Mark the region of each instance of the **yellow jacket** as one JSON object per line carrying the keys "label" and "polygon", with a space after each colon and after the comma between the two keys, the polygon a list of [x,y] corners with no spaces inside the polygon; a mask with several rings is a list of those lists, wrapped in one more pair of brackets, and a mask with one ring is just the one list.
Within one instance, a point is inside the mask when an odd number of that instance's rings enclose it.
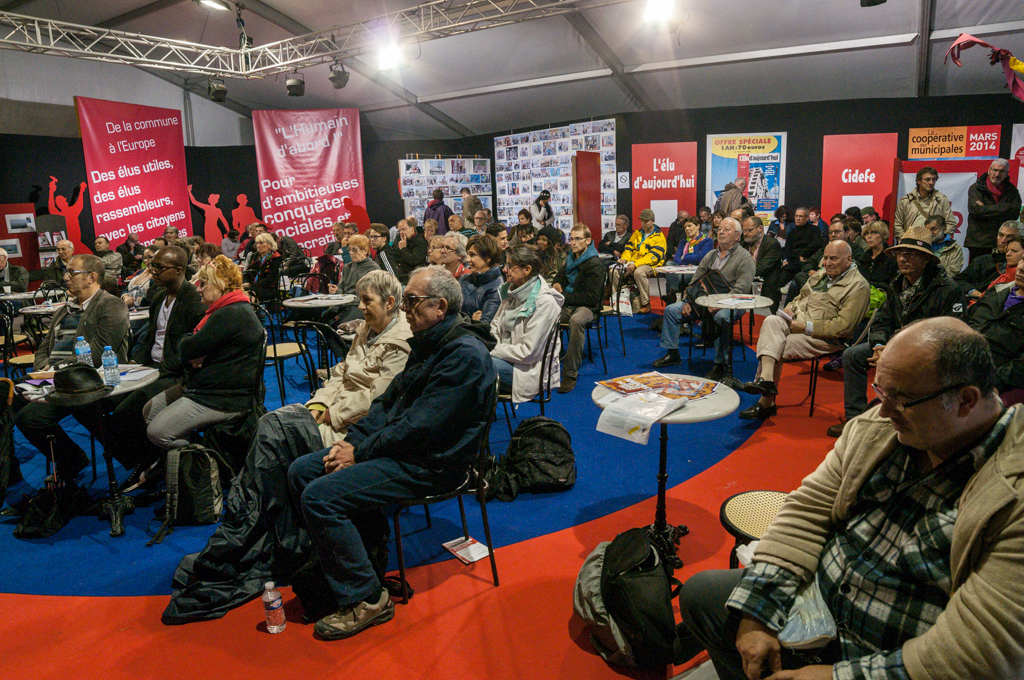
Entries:
{"label": "yellow jacket", "polygon": [[634,231],[623,252],[622,259],[633,263],[638,267],[645,265],[656,267],[665,262],[667,249],[667,241],[661,230],[655,227],[651,234],[646,236],[642,229]]}

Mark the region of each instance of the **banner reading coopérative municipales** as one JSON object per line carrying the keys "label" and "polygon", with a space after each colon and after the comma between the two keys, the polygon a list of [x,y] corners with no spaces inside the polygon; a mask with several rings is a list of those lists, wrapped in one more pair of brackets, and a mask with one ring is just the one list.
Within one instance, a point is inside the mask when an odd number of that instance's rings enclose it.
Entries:
{"label": "banner reading coop\u00e9rative municipales", "polygon": [[189,207],[181,113],[177,110],[79,97],[75,97],[88,179],[88,191],[92,206],[95,235],[107,238],[113,247],[125,241],[129,233],[137,233],[141,243],[145,244],[162,235],[167,226],[175,226],[183,237],[190,234]]}
{"label": "banner reading coop\u00e9rative municipales", "polygon": [[332,241],[331,224],[349,219],[352,206],[365,206],[358,108],[288,111],[253,111],[253,118],[263,219],[275,232],[292,237],[302,248],[313,249]]}
{"label": "banner reading coop\u00e9rative municipales", "polygon": [[719,195],[723,192],[725,185],[740,177],[747,178],[746,194],[760,217],[770,219],[775,210],[785,201],[785,181],[787,132],[707,135],[706,181],[706,205],[713,207]]}

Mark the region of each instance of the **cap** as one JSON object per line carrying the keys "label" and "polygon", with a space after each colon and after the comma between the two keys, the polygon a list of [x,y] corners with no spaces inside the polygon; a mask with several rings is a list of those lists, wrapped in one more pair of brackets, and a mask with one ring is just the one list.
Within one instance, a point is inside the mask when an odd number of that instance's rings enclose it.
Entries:
{"label": "cap", "polygon": [[640,220],[645,221],[652,221],[656,218],[653,210],[649,209],[643,209],[640,214]]}
{"label": "cap", "polygon": [[873,206],[869,206],[861,209],[861,213],[862,215],[869,214],[878,214],[874,207]]}

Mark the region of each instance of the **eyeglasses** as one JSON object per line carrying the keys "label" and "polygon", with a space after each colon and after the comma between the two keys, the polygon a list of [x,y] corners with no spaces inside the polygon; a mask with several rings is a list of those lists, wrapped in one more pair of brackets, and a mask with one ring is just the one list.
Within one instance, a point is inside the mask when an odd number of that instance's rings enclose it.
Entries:
{"label": "eyeglasses", "polygon": [[438,296],[428,295],[403,295],[401,302],[401,308],[404,310],[409,311],[416,307],[422,301],[428,299],[439,299]]}
{"label": "eyeglasses", "polygon": [[967,385],[964,384],[957,384],[946,387],[940,390],[918,398],[908,401],[902,401],[885,394],[883,390],[878,385],[873,383],[872,387],[880,400],[889,402],[897,412],[902,413],[914,406],[927,402],[947,393],[961,389]]}
{"label": "eyeglasses", "polygon": [[584,242],[589,239],[587,238],[589,237],[570,237],[569,240],[571,242]]}
{"label": "eyeglasses", "polygon": [[68,267],[65,271],[65,275],[68,279],[75,275],[82,274],[88,274],[92,272],[81,270],[75,270]]}
{"label": "eyeglasses", "polygon": [[172,265],[163,265],[153,262],[148,266],[153,272],[158,274],[164,271],[174,269],[178,269],[179,267]]}

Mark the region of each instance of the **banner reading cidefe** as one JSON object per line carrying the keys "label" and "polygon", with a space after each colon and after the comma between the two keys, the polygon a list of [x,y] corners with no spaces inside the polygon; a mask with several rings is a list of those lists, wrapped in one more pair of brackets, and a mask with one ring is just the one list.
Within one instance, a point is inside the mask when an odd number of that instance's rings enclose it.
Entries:
{"label": "banner reading cidefe", "polygon": [[125,241],[129,233],[137,233],[141,243],[145,244],[162,235],[167,226],[174,226],[183,237],[189,235],[190,223],[183,135],[180,112],[176,110],[79,97],[75,97],[86,166],[96,237],[106,237],[114,247]]}
{"label": "banner reading cidefe", "polygon": [[986,126],[969,126],[934,128],[913,128],[909,130],[908,159],[939,158],[953,158],[998,156],[1000,147],[1001,125],[988,125]]}
{"label": "banner reading cidefe", "polygon": [[353,205],[365,206],[358,108],[287,111],[253,111],[253,118],[263,219],[276,233],[293,237],[302,248],[311,249],[332,241],[331,224],[348,219]]}
{"label": "banner reading cidefe", "polygon": [[785,199],[785,178],[787,133],[783,132],[722,135],[707,135],[706,194],[707,205],[713,207],[726,185],[741,177],[747,180],[746,195],[754,206],[756,213],[763,218],[769,218]]}

